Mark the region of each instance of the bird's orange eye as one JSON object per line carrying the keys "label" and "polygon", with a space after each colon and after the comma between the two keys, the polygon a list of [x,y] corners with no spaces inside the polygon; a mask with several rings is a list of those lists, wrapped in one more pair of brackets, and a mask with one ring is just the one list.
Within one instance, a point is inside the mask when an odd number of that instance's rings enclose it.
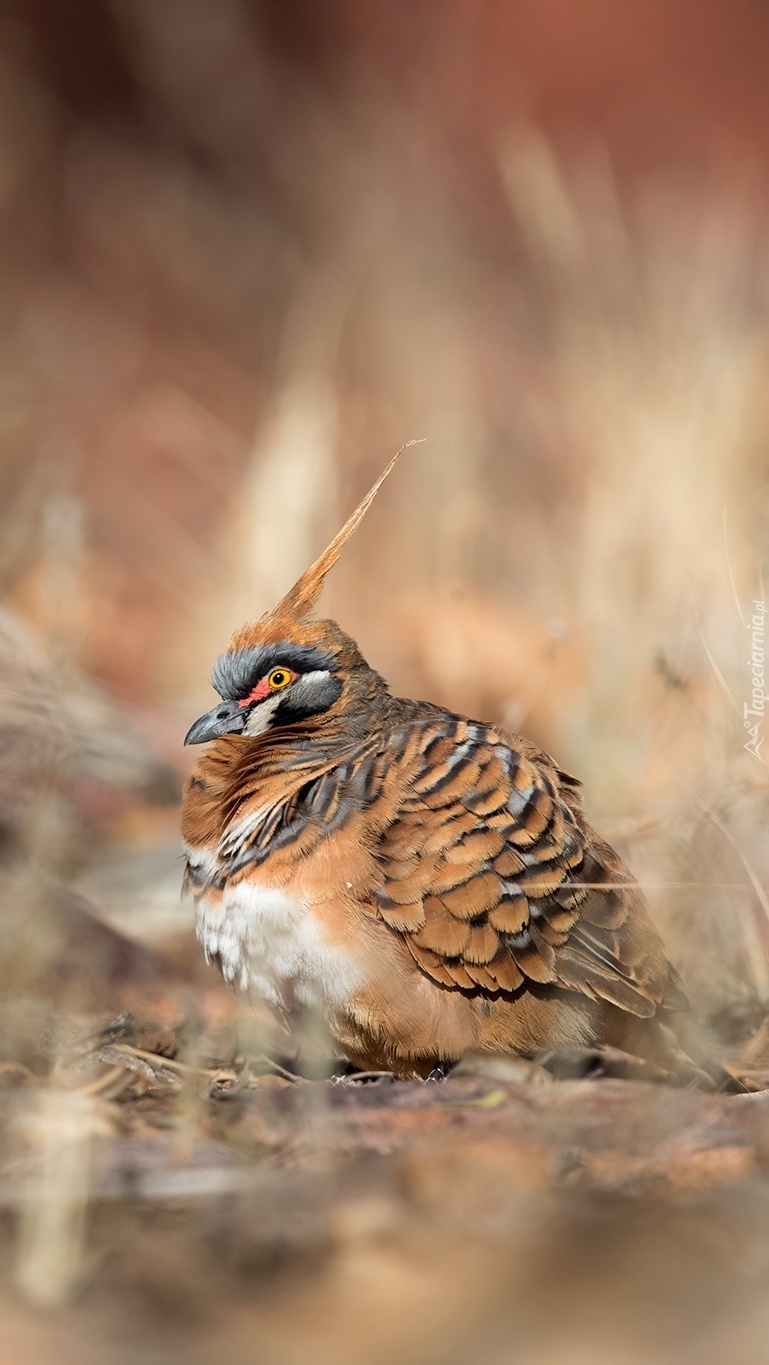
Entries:
{"label": "bird's orange eye", "polygon": [[287,686],[292,681],[292,675],[289,670],[281,668],[277,668],[270,673],[267,680],[269,687],[273,690],[279,690]]}

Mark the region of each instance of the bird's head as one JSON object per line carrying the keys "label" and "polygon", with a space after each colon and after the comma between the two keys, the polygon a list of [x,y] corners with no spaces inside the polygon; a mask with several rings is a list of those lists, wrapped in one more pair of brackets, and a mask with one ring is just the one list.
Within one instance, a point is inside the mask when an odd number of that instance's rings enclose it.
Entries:
{"label": "bird's head", "polygon": [[369,667],[353,639],[331,620],[314,620],[312,613],[325,578],[397,460],[400,450],[319,559],[305,572],[272,612],[238,630],[215,665],[212,682],[222,701],[193,723],[184,741],[187,745],[205,743],[225,735],[256,736],[312,718],[363,715],[376,699],[387,694],[383,680]]}
{"label": "bird's head", "polygon": [[313,718],[355,713],[371,696],[374,681],[384,691],[384,683],[368,666],[353,640],[333,621],[293,622],[276,617],[245,627],[235,634],[226,651],[217,660],[211,681],[222,700],[193,724],[185,739],[185,744],[199,744],[232,734],[253,737]]}

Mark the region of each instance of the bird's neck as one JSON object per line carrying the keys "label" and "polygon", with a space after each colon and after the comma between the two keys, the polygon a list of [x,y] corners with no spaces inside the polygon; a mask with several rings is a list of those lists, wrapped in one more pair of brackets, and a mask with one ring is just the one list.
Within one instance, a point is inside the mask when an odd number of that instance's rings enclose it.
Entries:
{"label": "bird's neck", "polygon": [[259,804],[278,804],[319,773],[344,762],[385,728],[392,702],[384,682],[371,669],[366,671],[347,692],[346,703],[321,715],[268,731],[256,737],[225,736],[214,743],[200,759],[187,802],[190,811],[196,807],[211,819],[215,811],[220,833],[244,804],[256,799]]}

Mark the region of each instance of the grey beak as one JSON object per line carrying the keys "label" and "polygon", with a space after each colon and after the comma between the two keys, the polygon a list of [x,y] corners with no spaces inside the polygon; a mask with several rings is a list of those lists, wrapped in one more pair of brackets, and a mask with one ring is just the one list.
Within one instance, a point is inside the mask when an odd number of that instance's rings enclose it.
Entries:
{"label": "grey beak", "polygon": [[247,719],[247,710],[239,706],[238,702],[228,700],[220,703],[195,721],[184,739],[184,746],[209,742],[225,734],[234,733],[242,733]]}

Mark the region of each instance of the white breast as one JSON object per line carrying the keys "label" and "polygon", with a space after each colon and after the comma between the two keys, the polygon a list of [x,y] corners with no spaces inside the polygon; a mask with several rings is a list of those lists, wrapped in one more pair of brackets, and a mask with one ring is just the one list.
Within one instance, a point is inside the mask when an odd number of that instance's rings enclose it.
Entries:
{"label": "white breast", "polygon": [[226,889],[221,898],[207,906],[205,894],[198,902],[197,932],[208,958],[218,956],[224,978],[265,1003],[283,1009],[294,1003],[302,1007],[323,1011],[345,1006],[364,979],[359,967],[346,949],[329,942],[310,908],[278,889],[245,881]]}

